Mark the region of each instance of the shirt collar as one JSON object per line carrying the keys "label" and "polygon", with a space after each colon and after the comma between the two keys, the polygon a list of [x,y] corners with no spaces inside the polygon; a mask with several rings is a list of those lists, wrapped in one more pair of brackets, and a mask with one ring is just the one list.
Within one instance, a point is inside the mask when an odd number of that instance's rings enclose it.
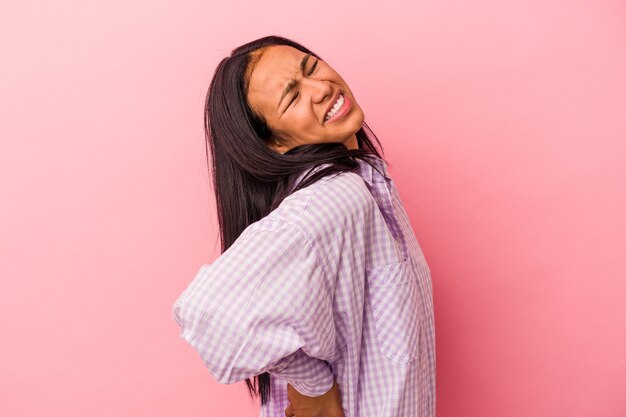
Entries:
{"label": "shirt collar", "polygon": [[370,160],[374,166],[373,167],[367,162],[360,159],[356,159],[359,165],[358,172],[363,179],[370,185],[372,185],[377,182],[384,182],[390,179],[387,173],[387,163],[381,158],[375,155],[368,159]]}
{"label": "shirt collar", "polygon": [[[373,154],[368,160],[373,164],[373,167],[367,162],[359,158],[356,159],[358,166],[356,171],[368,185],[372,186],[376,183],[383,183],[390,180],[390,179],[387,173],[387,164],[385,160]],[[310,175],[317,171],[330,165],[329,163],[324,163],[307,170],[306,170],[299,175],[294,184],[295,188],[305,176]]]}

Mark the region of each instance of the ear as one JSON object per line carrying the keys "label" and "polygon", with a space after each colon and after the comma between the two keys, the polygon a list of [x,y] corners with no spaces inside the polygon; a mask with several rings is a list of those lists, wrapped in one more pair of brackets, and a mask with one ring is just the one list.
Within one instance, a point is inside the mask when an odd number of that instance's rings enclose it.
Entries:
{"label": "ear", "polygon": [[274,152],[282,154],[286,153],[289,149],[288,147],[283,144],[281,140],[274,136],[269,139],[268,140],[268,145]]}

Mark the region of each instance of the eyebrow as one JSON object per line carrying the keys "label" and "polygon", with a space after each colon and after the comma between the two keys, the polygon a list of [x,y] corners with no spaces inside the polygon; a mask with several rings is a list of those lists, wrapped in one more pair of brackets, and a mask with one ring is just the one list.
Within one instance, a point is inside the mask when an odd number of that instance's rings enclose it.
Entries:
{"label": "eyebrow", "polygon": [[[279,108],[282,101],[287,94],[295,88],[298,83],[295,79],[291,79],[285,88],[282,94],[279,103],[278,101],[277,109]],[[311,53],[307,53],[302,59],[300,63],[300,69],[302,73],[304,73],[306,64],[308,59],[311,55]]]}

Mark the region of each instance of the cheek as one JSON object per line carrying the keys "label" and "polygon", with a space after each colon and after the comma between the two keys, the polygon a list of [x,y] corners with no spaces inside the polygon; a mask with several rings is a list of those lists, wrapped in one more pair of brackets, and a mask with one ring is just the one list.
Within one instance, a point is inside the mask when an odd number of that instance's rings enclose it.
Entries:
{"label": "cheek", "polygon": [[282,130],[291,137],[305,142],[312,138],[319,136],[319,130],[320,128],[319,123],[311,112],[306,112],[302,111],[296,112],[294,111],[289,117],[284,119],[281,124]]}
{"label": "cheek", "polygon": [[292,113],[290,116],[290,122],[294,127],[302,129],[309,128],[318,124],[317,116],[314,112],[310,107],[305,107],[302,105],[292,111]]}

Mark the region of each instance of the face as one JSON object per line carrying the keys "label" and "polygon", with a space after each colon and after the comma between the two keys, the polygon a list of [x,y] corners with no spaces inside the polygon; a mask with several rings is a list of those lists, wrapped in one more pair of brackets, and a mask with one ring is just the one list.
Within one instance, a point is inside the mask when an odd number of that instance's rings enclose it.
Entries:
{"label": "face", "polygon": [[[248,96],[248,100],[254,111],[263,115],[274,134],[268,145],[277,152],[284,153],[295,146],[328,142],[343,142],[348,149],[358,149],[356,133],[363,125],[364,115],[347,84],[333,68],[325,62],[309,55],[304,64],[304,71],[300,68],[303,60],[308,55],[290,46],[276,45],[264,48],[257,62],[251,68]],[[295,86],[284,94],[286,88],[292,80],[296,81]],[[330,110],[332,117],[328,119],[327,114]]]}

